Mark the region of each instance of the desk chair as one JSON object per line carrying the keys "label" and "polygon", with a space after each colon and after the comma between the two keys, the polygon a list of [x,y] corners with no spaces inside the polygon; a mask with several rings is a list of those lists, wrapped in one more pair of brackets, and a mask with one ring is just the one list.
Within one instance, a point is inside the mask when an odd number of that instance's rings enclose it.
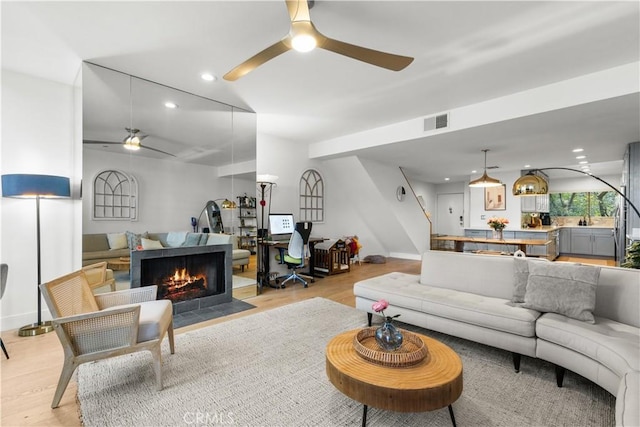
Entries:
{"label": "desk chair", "polygon": [[296,270],[305,266],[305,254],[308,250],[307,247],[312,226],[312,222],[297,222],[294,231],[291,236],[286,252],[284,248],[278,248],[280,254],[276,257],[281,264],[286,264],[292,270],[289,275],[280,277],[286,279],[282,282],[281,287],[285,287],[286,282],[299,280],[305,287],[308,287],[307,282],[300,276],[296,272]]}

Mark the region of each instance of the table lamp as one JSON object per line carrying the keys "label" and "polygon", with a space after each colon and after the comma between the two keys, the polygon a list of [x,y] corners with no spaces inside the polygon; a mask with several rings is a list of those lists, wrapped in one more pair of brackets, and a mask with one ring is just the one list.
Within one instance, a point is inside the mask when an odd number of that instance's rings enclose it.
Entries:
{"label": "table lamp", "polygon": [[50,321],[42,322],[41,315],[41,294],[40,290],[41,278],[40,224],[40,198],[55,198],[70,197],[70,180],[66,177],[47,175],[23,174],[8,174],[2,176],[2,193],[3,197],[21,198],[35,198],[36,202],[36,226],[37,250],[37,323],[32,324],[21,327],[18,332],[19,336],[34,336],[53,331],[53,327]]}

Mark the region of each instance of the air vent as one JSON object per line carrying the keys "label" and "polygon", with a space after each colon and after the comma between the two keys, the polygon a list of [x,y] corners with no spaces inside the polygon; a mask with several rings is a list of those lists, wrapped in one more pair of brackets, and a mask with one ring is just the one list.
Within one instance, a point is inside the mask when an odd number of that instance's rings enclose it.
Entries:
{"label": "air vent", "polygon": [[498,169],[499,167],[500,166],[495,166],[495,165],[493,166],[486,166],[486,169]]}
{"label": "air vent", "polygon": [[438,115],[429,117],[424,119],[424,131],[430,131],[440,129],[447,128],[448,126],[449,113],[448,113]]}

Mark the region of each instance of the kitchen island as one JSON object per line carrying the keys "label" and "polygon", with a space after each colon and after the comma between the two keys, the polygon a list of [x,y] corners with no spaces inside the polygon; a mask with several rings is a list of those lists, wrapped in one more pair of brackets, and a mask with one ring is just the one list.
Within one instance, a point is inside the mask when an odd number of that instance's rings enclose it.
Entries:
{"label": "kitchen island", "polygon": [[[544,253],[548,252],[547,247],[553,244],[553,240],[535,239],[515,239],[507,238],[499,239],[484,237],[449,236],[436,236],[431,239],[435,241],[449,241],[454,242],[455,251],[460,252],[464,252],[465,246],[466,243],[499,245],[515,246],[529,257],[533,254],[526,252],[530,249],[527,247],[538,246],[543,246],[545,249]],[[477,249],[481,251],[488,249]]]}

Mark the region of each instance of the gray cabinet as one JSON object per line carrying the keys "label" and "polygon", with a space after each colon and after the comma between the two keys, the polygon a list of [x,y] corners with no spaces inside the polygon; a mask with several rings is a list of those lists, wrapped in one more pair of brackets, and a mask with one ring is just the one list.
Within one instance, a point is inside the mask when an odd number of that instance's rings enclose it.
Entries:
{"label": "gray cabinet", "polygon": [[[542,232],[515,232],[515,239],[536,240],[549,240],[549,236],[548,233]],[[539,245],[527,245],[526,252],[526,256],[541,256],[546,257],[549,255],[547,246]]]}
{"label": "gray cabinet", "polygon": [[549,195],[540,195],[536,196],[526,196],[520,198],[521,202],[521,212],[542,212],[546,213],[549,212]]}
{"label": "gray cabinet", "polygon": [[572,228],[570,232],[571,234],[571,244],[570,253],[578,255],[587,255],[607,257],[614,257],[615,251],[615,244],[612,229],[602,228]]}
{"label": "gray cabinet", "polygon": [[559,243],[560,246],[558,251],[562,254],[567,254],[571,253],[571,228],[561,228],[560,230]]}

